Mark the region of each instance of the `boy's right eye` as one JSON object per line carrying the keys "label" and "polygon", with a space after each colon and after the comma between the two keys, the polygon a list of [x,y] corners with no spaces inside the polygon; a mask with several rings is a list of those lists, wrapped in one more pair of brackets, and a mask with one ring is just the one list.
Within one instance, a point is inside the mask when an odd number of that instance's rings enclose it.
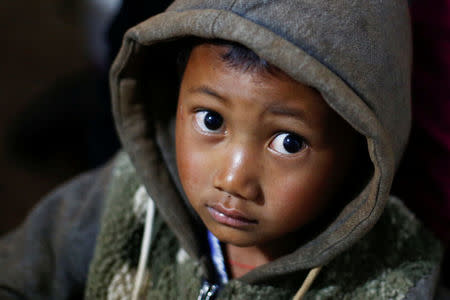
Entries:
{"label": "boy's right eye", "polygon": [[198,126],[199,126],[201,130],[210,133],[216,133],[218,132],[222,129],[223,125],[223,117],[218,113],[213,111],[207,110],[200,110],[202,111],[197,111],[195,114],[195,119]]}

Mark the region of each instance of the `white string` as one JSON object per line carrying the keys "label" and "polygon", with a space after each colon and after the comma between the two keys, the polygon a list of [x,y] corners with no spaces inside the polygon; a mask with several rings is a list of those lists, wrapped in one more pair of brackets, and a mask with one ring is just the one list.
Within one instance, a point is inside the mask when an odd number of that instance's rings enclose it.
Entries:
{"label": "white string", "polygon": [[150,248],[150,241],[152,229],[153,221],[155,210],[155,206],[153,201],[149,196],[148,199],[147,208],[144,232],[140,255],[137,273],[133,289],[132,300],[138,300],[144,276],[145,268],[147,264],[148,257]]}
{"label": "white string", "polygon": [[293,299],[294,300],[301,300],[309,289],[315,279],[321,270],[323,266],[319,266],[310,270],[307,276],[299,290],[297,292]]}

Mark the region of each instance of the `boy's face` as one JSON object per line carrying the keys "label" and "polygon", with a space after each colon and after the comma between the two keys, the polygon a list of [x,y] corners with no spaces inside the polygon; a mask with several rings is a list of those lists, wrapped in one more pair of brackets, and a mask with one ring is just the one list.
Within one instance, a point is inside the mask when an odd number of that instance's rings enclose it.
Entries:
{"label": "boy's face", "polygon": [[295,81],[280,71],[275,73],[244,71],[229,66],[220,56],[228,49],[224,46],[205,44],[194,48],[187,64],[180,89],[176,123],[176,150],[179,175],[185,192],[191,204],[211,232],[222,241],[238,246],[266,246],[280,242],[287,234],[295,231],[315,218],[332,199],[345,179],[355,154],[356,133],[327,105],[317,91]]}

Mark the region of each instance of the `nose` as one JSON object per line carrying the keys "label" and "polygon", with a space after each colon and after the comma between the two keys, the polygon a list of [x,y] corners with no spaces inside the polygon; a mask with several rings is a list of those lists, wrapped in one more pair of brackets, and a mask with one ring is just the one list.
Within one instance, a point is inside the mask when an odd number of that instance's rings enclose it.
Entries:
{"label": "nose", "polygon": [[257,157],[251,150],[244,147],[238,147],[233,149],[227,149],[222,153],[222,157],[218,160],[217,169],[213,179],[214,187],[217,189],[235,197],[246,200],[257,202],[261,201],[261,189],[258,174],[263,170],[260,170],[260,164]]}

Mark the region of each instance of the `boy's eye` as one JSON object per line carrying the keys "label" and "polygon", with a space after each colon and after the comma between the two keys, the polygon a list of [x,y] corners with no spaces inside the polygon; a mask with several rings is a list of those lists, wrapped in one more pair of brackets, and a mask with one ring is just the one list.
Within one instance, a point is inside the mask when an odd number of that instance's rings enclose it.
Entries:
{"label": "boy's eye", "polygon": [[273,140],[270,144],[270,148],[277,152],[284,154],[293,154],[298,152],[304,149],[307,145],[303,138],[293,133],[279,133]]}
{"label": "boy's eye", "polygon": [[203,110],[195,113],[195,118],[197,123],[201,130],[205,131],[206,132],[216,132],[220,130],[223,125],[223,117],[218,113],[213,111],[207,110]]}

